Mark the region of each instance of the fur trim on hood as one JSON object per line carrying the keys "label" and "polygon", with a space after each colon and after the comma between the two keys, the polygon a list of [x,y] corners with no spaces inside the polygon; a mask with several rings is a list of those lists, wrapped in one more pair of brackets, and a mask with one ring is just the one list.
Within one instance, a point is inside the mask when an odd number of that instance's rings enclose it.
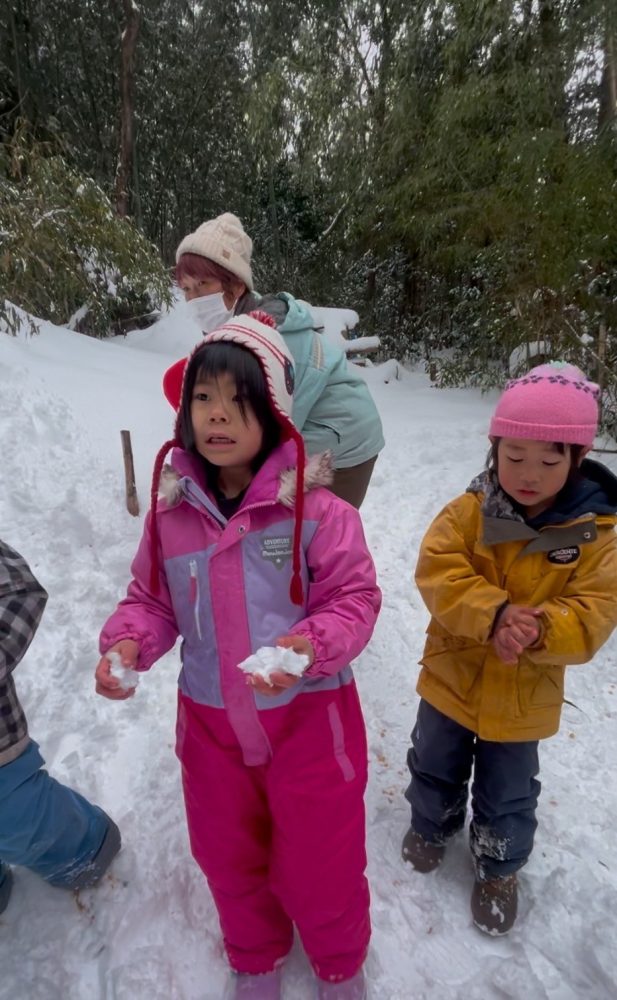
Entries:
{"label": "fur trim on hood", "polygon": [[159,497],[164,499],[169,508],[179,503],[183,495],[179,485],[181,477],[171,464],[167,463],[163,466],[160,478],[158,492]]}
{"label": "fur trim on hood", "polygon": [[[334,476],[334,471],[332,463],[332,455],[330,451],[325,452],[311,456],[306,463],[304,474],[304,493],[317,486],[328,486],[332,483]],[[283,471],[280,476],[280,487],[277,498],[282,504],[290,508],[294,506],[296,491],[297,471],[295,467]]]}
{"label": "fur trim on hood", "polygon": [[[318,486],[328,486],[332,483],[334,475],[331,452],[325,452],[311,456],[306,463],[304,477],[304,493]],[[179,484],[182,477],[178,473],[168,462],[163,466],[159,483],[159,496],[166,500],[168,507],[176,505],[182,498],[183,494]],[[280,485],[277,500],[289,508],[293,508],[295,501],[297,477],[297,468],[293,467],[280,472]]]}
{"label": "fur trim on hood", "polygon": [[525,519],[514,507],[511,499],[500,487],[497,476],[494,470],[485,469],[473,479],[467,488],[466,492],[484,495],[481,507],[482,511],[485,516],[517,521],[524,523]]}

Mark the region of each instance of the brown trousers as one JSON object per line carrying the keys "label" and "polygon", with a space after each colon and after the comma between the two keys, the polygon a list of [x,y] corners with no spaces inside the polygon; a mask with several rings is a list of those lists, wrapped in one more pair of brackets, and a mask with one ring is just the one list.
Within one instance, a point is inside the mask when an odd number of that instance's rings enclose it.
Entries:
{"label": "brown trousers", "polygon": [[355,466],[335,470],[333,481],[329,488],[337,496],[359,509],[365,497],[377,457],[377,455],[367,461]]}

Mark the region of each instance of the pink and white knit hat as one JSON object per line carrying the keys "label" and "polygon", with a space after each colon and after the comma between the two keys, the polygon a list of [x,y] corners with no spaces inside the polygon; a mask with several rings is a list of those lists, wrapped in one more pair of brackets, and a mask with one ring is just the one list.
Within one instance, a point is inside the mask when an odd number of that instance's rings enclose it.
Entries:
{"label": "pink and white knit hat", "polygon": [[552,362],[531,369],[526,375],[508,382],[492,417],[489,433],[491,437],[503,437],[536,440],[592,447],[597,430],[599,413],[598,404],[600,389],[575,366],[564,362]]}
{"label": "pink and white knit hat", "polygon": [[183,447],[180,431],[180,411],[189,363],[197,353],[207,350],[209,345],[219,342],[233,343],[251,352],[258,361],[264,376],[272,410],[282,430],[282,439],[295,441],[297,457],[296,488],[294,507],[294,528],[290,593],[292,602],[300,606],[303,602],[300,555],[304,496],[304,473],[306,458],[303,438],[291,420],[294,383],[293,359],[271,316],[258,310],[235,318],[205,336],[197,345],[191,354],[172,365],[163,376],[164,394],[177,413],[173,437],[162,446],[155,459],[151,490],[151,587],[156,594],[159,588],[159,566],[157,520],[157,502],[160,477],[166,455],[174,447]]}

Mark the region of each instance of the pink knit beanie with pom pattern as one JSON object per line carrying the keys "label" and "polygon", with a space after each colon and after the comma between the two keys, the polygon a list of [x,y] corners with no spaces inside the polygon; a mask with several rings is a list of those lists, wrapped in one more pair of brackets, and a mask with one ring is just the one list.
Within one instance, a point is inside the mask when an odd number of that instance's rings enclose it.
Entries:
{"label": "pink knit beanie with pom pattern", "polygon": [[531,369],[526,375],[508,382],[492,417],[489,433],[491,437],[526,439],[592,447],[597,430],[599,413],[598,402],[600,391],[598,385],[590,381],[576,366],[563,362],[552,362]]}

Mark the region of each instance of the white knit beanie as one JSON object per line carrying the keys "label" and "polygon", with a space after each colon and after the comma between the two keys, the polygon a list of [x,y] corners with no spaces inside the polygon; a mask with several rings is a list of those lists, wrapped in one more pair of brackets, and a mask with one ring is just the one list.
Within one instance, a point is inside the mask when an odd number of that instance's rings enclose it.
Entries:
{"label": "white knit beanie", "polygon": [[195,232],[188,235],[181,241],[176,253],[176,264],[184,253],[198,254],[223,267],[238,277],[250,290],[254,289],[251,269],[252,241],[245,231],[239,219],[233,213],[224,213],[216,218],[205,222],[197,228]]}

